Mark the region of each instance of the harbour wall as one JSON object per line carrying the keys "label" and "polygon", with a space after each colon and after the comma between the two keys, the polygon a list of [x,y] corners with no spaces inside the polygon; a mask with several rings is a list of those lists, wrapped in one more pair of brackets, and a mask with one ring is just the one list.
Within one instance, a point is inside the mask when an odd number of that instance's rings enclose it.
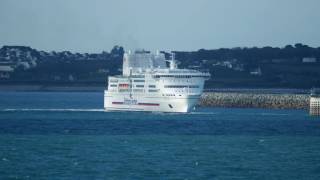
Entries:
{"label": "harbour wall", "polygon": [[[203,93],[199,102],[199,105],[205,107],[228,107],[251,108],[262,108],[285,109],[309,109],[310,105],[309,106],[310,97],[307,90],[293,89],[236,89],[233,88],[229,89],[213,89],[207,90]],[[39,91],[76,92],[80,91],[87,92],[103,92],[105,87],[101,86],[52,86],[30,85],[0,85],[0,91]]]}
{"label": "harbour wall", "polygon": [[225,107],[248,108],[262,108],[283,109],[309,109],[309,100],[310,96],[307,94],[266,94],[244,93],[222,92],[206,92],[208,93],[203,93],[200,99],[199,105],[205,107]]}

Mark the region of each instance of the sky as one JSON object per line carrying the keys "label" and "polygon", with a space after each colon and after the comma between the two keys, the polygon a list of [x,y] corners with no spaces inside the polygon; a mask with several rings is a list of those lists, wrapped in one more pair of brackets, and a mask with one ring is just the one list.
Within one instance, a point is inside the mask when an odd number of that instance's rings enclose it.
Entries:
{"label": "sky", "polygon": [[48,51],[59,51],[68,50],[74,52],[93,52],[110,51],[114,45],[121,45],[127,50],[132,49],[163,50],[194,51],[202,48],[209,49],[240,47],[261,47],[268,46],[283,47],[288,44],[302,43],[314,47],[320,47],[320,0],[314,0],[22,0],[0,0],[0,46],[7,45],[25,45],[36,49]]}

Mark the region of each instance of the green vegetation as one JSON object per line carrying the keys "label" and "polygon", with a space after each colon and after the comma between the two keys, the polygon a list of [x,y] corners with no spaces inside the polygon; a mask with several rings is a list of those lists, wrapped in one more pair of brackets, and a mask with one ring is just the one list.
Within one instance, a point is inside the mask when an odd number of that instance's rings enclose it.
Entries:
{"label": "green vegetation", "polygon": [[[297,44],[293,46],[289,45],[283,48],[266,47],[260,48],[255,47],[251,48],[238,48],[209,50],[201,49],[197,51],[189,52],[175,51],[180,68],[193,68],[210,71],[212,77],[206,84],[206,88],[234,87],[253,88],[309,88],[320,86],[320,48],[314,48],[301,44]],[[38,51],[29,47],[19,46],[3,46],[0,50],[0,84],[12,84],[16,85],[20,84],[51,85],[62,85],[66,86],[81,85],[90,86],[92,85],[105,86],[107,76],[117,74],[121,74],[122,62],[122,58],[124,51],[122,47],[116,46],[109,52],[103,52],[94,54],[82,53],[72,53],[68,51],[60,52],[50,52]],[[170,53],[163,52],[168,58]]]}

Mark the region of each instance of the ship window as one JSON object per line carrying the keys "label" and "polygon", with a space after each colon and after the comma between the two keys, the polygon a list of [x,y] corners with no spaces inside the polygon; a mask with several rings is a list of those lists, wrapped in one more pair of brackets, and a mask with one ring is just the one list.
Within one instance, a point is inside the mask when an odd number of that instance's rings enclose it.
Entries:
{"label": "ship window", "polygon": [[159,90],[150,89],[149,92],[158,92]]}
{"label": "ship window", "polygon": [[171,77],[178,78],[185,78],[198,77],[198,76],[184,75],[157,75],[153,76],[155,78],[166,77],[170,77],[173,78]]}
{"label": "ship window", "polygon": [[175,78],[191,78],[191,76],[189,75],[179,75],[175,76]]}
{"label": "ship window", "polygon": [[209,78],[211,76],[205,75],[194,75],[190,77],[199,78],[199,77],[202,78]]}
{"label": "ship window", "polygon": [[117,87],[117,85],[115,84],[111,84],[110,87]]}
{"label": "ship window", "polygon": [[149,85],[149,88],[156,88],[156,85]]}
{"label": "ship window", "polygon": [[186,88],[189,86],[183,85],[166,85],[163,87],[168,88]]}
{"label": "ship window", "polygon": [[136,87],[140,88],[144,88],[144,85],[136,85]]}
{"label": "ship window", "polygon": [[133,89],[133,92],[143,92],[143,89]]}
{"label": "ship window", "polygon": [[145,80],[141,80],[137,79],[138,80],[134,80],[134,82],[145,82]]}
{"label": "ship window", "polygon": [[199,88],[199,86],[191,85],[192,86],[184,85],[166,85],[163,87],[168,88]]}
{"label": "ship window", "polygon": [[175,96],[175,94],[166,94],[166,96]]}
{"label": "ship window", "polygon": [[112,83],[117,83],[118,81],[119,80],[112,79],[108,81]]}
{"label": "ship window", "polygon": [[119,84],[119,87],[127,87],[125,88],[129,87],[129,84]]}
{"label": "ship window", "polygon": [[133,78],[145,78],[145,76],[143,75],[132,75]]}

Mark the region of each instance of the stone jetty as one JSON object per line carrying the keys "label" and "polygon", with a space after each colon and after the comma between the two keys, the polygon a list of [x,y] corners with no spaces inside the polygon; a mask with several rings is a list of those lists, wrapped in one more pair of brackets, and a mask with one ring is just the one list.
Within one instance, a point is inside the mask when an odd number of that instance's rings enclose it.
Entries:
{"label": "stone jetty", "polygon": [[266,94],[244,93],[222,92],[209,92],[207,93],[203,93],[199,103],[200,106],[213,107],[226,107],[249,108],[262,108],[283,109],[309,109],[309,100],[310,96],[307,94]]}

